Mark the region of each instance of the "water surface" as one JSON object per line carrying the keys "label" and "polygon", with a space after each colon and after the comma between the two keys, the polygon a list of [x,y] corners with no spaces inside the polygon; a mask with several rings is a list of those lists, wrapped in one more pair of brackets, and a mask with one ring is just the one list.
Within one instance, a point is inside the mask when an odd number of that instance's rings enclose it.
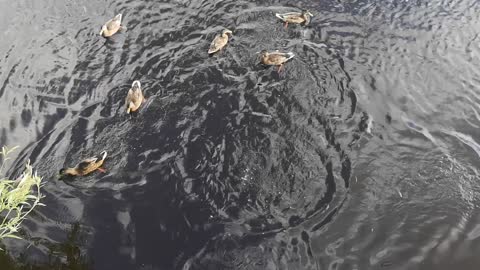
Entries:
{"label": "water surface", "polygon": [[[28,159],[45,179],[45,207],[38,209],[24,225],[23,241],[3,241],[16,262],[65,269],[477,269],[480,262],[478,181],[480,113],[479,46],[480,8],[476,0],[440,1],[185,1],[70,1],[0,0],[0,145],[21,146],[7,172],[11,176],[19,174]],[[107,171],[69,181],[56,181],[57,170],[103,150],[108,151]],[[263,49],[293,51],[296,55],[282,74],[259,65],[256,53]],[[148,102],[133,118],[125,114],[124,99],[132,80],[141,80]],[[309,27],[290,26],[286,31],[273,14],[300,8],[308,9],[315,15]],[[107,40],[98,35],[101,24],[121,11],[128,30]],[[234,38],[224,51],[209,58],[206,53],[211,39],[225,27],[233,30]],[[14,261],[1,259],[2,269],[14,267]]]}

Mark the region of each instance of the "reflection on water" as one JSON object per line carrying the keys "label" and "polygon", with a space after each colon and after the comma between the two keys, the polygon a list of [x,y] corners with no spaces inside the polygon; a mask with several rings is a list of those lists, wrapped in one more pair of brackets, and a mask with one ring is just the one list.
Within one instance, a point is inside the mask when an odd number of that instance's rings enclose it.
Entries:
{"label": "reflection on water", "polygon": [[[478,182],[479,72],[475,64],[480,57],[478,42],[479,8],[475,0],[443,1],[301,1],[294,4],[283,1],[64,1],[0,1],[0,107],[0,144],[22,146],[8,173],[16,175],[28,159],[46,180],[44,206],[24,224],[25,241],[4,241],[12,257],[30,264],[48,265],[53,255],[61,267],[84,269],[374,269],[382,267],[397,269],[476,269],[478,250]],[[56,181],[57,170],[103,150],[108,151],[107,174],[97,173],[70,181]],[[258,65],[258,52],[264,49],[292,51],[296,56],[281,73]],[[147,101],[137,115],[130,117],[124,113],[125,96],[133,80],[141,81]],[[273,14],[306,7],[315,15],[308,27],[290,26],[286,30]],[[121,11],[128,30],[107,40],[98,35],[100,25]],[[206,54],[212,38],[224,28],[233,29],[233,38],[224,50],[211,58]],[[79,224],[74,239],[70,232],[72,224]],[[8,258],[0,266],[14,264]]]}

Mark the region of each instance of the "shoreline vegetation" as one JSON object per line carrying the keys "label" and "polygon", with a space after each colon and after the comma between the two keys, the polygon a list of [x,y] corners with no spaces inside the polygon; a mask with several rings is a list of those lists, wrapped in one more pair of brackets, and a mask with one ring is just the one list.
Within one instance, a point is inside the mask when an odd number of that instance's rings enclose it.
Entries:
{"label": "shoreline vegetation", "polygon": [[[0,177],[0,243],[3,239],[7,238],[22,239],[18,234],[22,223],[33,210],[38,206],[45,206],[40,201],[43,197],[41,190],[43,184],[42,181],[42,177],[38,176],[31,165],[27,162],[25,170],[17,180],[11,180],[4,177]],[[0,173],[2,173],[5,168],[5,163],[9,160],[8,155],[18,147],[10,148],[3,146],[0,153],[3,160],[2,165],[0,167]]]}
{"label": "shoreline vegetation", "polygon": [[73,223],[68,231],[65,241],[57,243],[47,244],[48,251],[48,255],[46,259],[41,261],[29,259],[29,254],[26,249],[18,254],[11,254],[4,250],[0,250],[0,269],[11,270],[85,270],[92,269],[93,263],[87,256],[86,251],[81,248],[83,230],[79,223]]}
{"label": "shoreline vegetation", "polygon": [[[49,250],[48,256],[48,260],[44,261],[31,262],[28,258],[27,249],[16,255],[10,254],[2,240],[9,238],[17,239],[21,239],[20,232],[22,223],[37,206],[45,206],[41,201],[44,196],[41,191],[43,184],[42,179],[28,162],[21,176],[14,180],[8,179],[8,177],[0,176],[0,269],[21,270],[84,270],[91,269],[91,263],[79,246],[80,242],[81,229],[80,224],[73,224],[65,242],[47,245]],[[0,168],[0,174],[4,172],[7,163],[10,159],[8,156],[18,147],[10,148],[3,146],[0,152],[1,163]]]}

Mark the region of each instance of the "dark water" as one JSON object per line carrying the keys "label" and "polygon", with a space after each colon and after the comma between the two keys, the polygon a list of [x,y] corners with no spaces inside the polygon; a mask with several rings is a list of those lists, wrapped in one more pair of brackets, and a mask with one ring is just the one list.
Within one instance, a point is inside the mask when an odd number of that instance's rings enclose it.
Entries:
{"label": "dark water", "polygon": [[[478,269],[480,262],[479,160],[480,150],[480,71],[477,66],[480,59],[480,6],[477,0],[437,1],[412,0],[380,1],[204,1],[200,0],[154,1],[114,1],[0,0],[0,145],[20,146],[7,174],[17,175],[29,158],[46,182],[44,206],[24,224],[23,241],[3,241],[9,253],[0,257],[0,269],[17,269],[26,264],[32,269],[419,269]],[[64,182],[54,180],[59,169],[103,150],[108,151],[107,172]],[[287,65],[284,74],[257,65],[256,52],[265,49],[293,50],[297,57]],[[134,118],[125,116],[124,99],[132,80],[141,80],[148,102]],[[309,28],[291,26],[287,31],[274,17],[275,12],[289,11],[306,7],[315,15]],[[98,35],[100,25],[120,11],[128,30],[107,41]],[[210,58],[206,54],[210,41],[224,26],[234,31],[234,38],[224,51]]]}

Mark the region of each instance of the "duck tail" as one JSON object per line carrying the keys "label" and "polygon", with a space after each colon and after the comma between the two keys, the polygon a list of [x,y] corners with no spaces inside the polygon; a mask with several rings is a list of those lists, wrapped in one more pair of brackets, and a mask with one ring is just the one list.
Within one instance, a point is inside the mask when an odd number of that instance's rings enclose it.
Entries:
{"label": "duck tail", "polygon": [[307,26],[309,25],[311,21],[311,17],[309,15],[305,15],[307,16],[304,16],[305,20],[304,25]]}
{"label": "duck tail", "polygon": [[280,19],[280,20],[285,21],[285,18],[283,14],[276,13],[275,16]]}
{"label": "duck tail", "polygon": [[117,14],[114,18],[114,20],[119,21],[121,22],[122,20],[122,14],[120,13],[121,14]]}
{"label": "duck tail", "polygon": [[107,152],[106,151],[102,151],[100,154],[101,158],[101,160],[105,160],[105,159],[107,156]]}
{"label": "duck tail", "polygon": [[287,54],[286,52],[287,60],[287,61],[295,57],[295,56],[292,52],[288,52]]}

